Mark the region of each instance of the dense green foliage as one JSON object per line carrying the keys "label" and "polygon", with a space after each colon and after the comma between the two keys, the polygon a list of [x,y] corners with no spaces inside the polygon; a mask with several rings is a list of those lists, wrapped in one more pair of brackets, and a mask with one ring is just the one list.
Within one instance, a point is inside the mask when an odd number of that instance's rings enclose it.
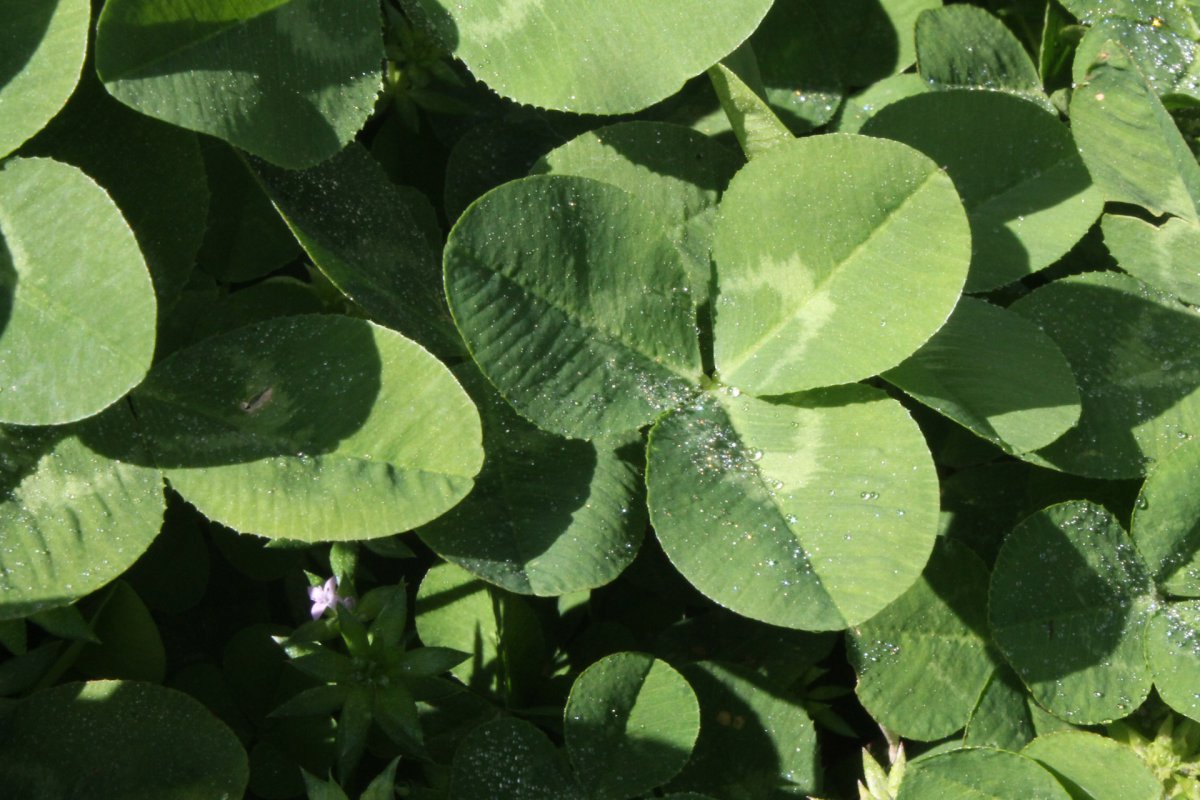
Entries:
{"label": "dense green foliage", "polygon": [[8,0],[0,30],[0,794],[9,798],[413,800],[781,800],[785,798],[1133,800],[1200,797],[1200,115],[1200,3],[1177,0],[470,0]]}

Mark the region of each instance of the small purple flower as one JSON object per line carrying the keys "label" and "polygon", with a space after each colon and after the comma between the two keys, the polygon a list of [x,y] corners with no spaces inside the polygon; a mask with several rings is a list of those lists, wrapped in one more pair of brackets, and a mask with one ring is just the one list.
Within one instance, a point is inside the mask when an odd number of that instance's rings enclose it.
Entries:
{"label": "small purple flower", "polygon": [[320,617],[327,609],[332,608],[339,604],[348,609],[352,609],[354,605],[354,597],[339,595],[337,591],[337,580],[331,576],[322,586],[313,586],[308,588],[308,594],[313,603],[311,610],[311,615],[314,620]]}

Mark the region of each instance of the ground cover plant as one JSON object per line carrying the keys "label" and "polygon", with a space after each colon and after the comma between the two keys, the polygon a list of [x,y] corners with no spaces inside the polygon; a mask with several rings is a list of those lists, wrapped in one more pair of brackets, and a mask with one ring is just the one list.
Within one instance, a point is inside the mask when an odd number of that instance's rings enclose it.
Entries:
{"label": "ground cover plant", "polygon": [[767,800],[779,798],[1142,800],[1200,797],[1200,163],[1200,5],[1182,0],[708,0],[103,0],[8,0],[0,35],[0,774],[4,797],[500,800]]}

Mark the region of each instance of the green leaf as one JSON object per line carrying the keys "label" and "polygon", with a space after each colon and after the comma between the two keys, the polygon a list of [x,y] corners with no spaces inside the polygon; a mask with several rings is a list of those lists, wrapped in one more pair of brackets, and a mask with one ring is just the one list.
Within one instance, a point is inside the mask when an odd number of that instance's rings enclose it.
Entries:
{"label": "green leaf", "polygon": [[335,286],[376,321],[401,332],[441,355],[461,355],[462,345],[446,309],[437,254],[426,237],[420,221],[423,212],[414,197],[393,186],[379,165],[361,146],[351,145],[328,161],[305,171],[283,170],[253,158],[250,162],[262,185],[313,262]]}
{"label": "green leaf", "polygon": [[495,692],[507,698],[520,698],[541,675],[545,664],[545,643],[540,624],[533,610],[523,598],[496,590],[451,563],[433,566],[426,574],[417,592],[415,628],[426,646],[443,647],[471,654],[471,659],[449,670],[472,689],[479,692]]}
{"label": "green leaf", "polygon": [[[862,127],[862,133],[897,140],[918,149],[946,169],[961,197],[971,225],[972,259],[965,290],[979,292],[1004,286],[1055,263],[1083,237],[1100,214],[1104,199],[1094,186],[1068,130],[1054,115],[1023,99],[1002,93],[958,89],[925,93],[897,101],[878,112]],[[930,119],[942,121],[931,126]]]}
{"label": "green leaf", "polygon": [[965,280],[970,249],[967,219],[950,179],[928,158],[902,144],[855,135],[837,134],[796,140],[759,156],[735,177],[723,200],[714,245],[718,292],[715,307],[714,341],[716,369],[722,382],[756,394],[778,394],[862,379],[896,365],[926,341],[948,318]]}
{"label": "green leaf", "polygon": [[992,673],[968,719],[963,738],[963,745],[970,747],[989,747],[1017,751],[1036,736],[1033,724],[1028,693],[1020,679],[1008,665],[1000,664]]}
{"label": "green leaf", "polygon": [[11,707],[5,718],[5,736],[0,739],[0,782],[11,797],[48,800],[83,795],[95,800],[182,800],[243,796],[248,780],[247,756],[235,735],[204,706],[181,692],[147,683],[124,681],[98,681],[85,684],[71,683],[41,691]]}
{"label": "green leaf", "polygon": [[701,792],[719,800],[784,800],[815,792],[821,781],[821,769],[817,754],[817,734],[812,722],[798,699],[745,667],[709,662],[696,662],[681,670],[699,698],[701,713],[701,730],[692,757],[678,777],[669,786],[669,790]]}
{"label": "green leaf", "polygon": [[1197,691],[1200,681],[1200,601],[1191,601],[1164,604],[1149,622],[1146,635],[1146,657],[1154,677],[1155,688],[1163,701],[1172,708],[1194,720],[1200,720],[1200,696]]}
{"label": "green leaf", "polygon": [[396,659],[396,667],[404,674],[410,674],[415,677],[433,677],[449,671],[471,657],[469,653],[442,647],[421,647],[405,652]]}
{"label": "green leaf", "polygon": [[[59,638],[70,641],[99,643],[100,639],[95,634],[90,623],[76,605],[65,605],[43,609],[28,616],[28,621]],[[101,602],[107,604],[111,594]],[[20,630],[24,631],[23,623]]]}
{"label": "green leaf", "polygon": [[[698,590],[737,613],[777,625],[808,630],[834,630],[861,623],[883,609],[917,580],[932,548],[937,528],[937,485],[933,465],[919,430],[897,402],[868,387],[847,386],[766,402],[730,392],[708,393],[691,407],[662,419],[650,433],[647,478],[651,520],[669,559]],[[861,431],[873,432],[869,441],[859,437]]]}
{"label": "green leaf", "polygon": [[579,779],[595,800],[624,800],[644,793],[671,780],[687,762],[700,729],[700,707],[688,682],[666,663],[643,653],[624,652],[611,655],[590,666],[575,680],[564,710],[564,736],[567,751]]}
{"label": "green leaf", "polygon": [[182,6],[170,0],[112,0],[105,4],[97,25],[96,68],[108,91],[121,102],[151,117],[214,136],[288,169],[307,167],[331,157],[349,142],[370,115],[381,83],[380,68],[383,54],[379,5],[369,0],[208,0]]}
{"label": "green leaf", "polygon": [[117,580],[92,623],[97,642],[84,645],[74,666],[83,676],[127,679],[161,683],[166,675],[167,659],[163,641],[157,623],[137,593],[124,580]]}
{"label": "green leaf", "polygon": [[583,800],[587,797],[570,776],[565,761],[543,733],[528,722],[511,718],[501,718],[477,727],[463,738],[452,762],[449,800]]}
{"label": "green leaf", "polygon": [[1144,628],[1153,603],[1153,584],[1132,541],[1108,511],[1083,500],[1054,505],[1026,519],[1008,536],[997,557],[990,587],[989,616],[995,641],[1040,705],[1074,724],[1091,724],[1115,719],[1131,713],[1147,697],[1152,679],[1143,654]]}
{"label": "green leaf", "polygon": [[703,305],[708,295],[712,279],[711,252],[717,201],[742,162],[736,152],[689,128],[665,123],[635,121],[615,124],[586,133],[553,150],[534,164],[530,174],[562,174],[593,178],[621,188],[641,199],[672,234],[677,245],[688,258],[686,262],[691,279],[691,293],[697,305]]}
{"label": "green leaf", "polygon": [[1164,25],[1142,20],[1114,16],[1099,20],[1090,27],[1076,48],[1072,68],[1072,76],[1076,83],[1085,82],[1088,70],[1109,41],[1116,42],[1127,51],[1156,94],[1176,102],[1184,97],[1200,101],[1200,64],[1197,60],[1197,44],[1194,34],[1174,30]]}
{"label": "green leaf", "polygon": [[915,43],[919,70],[922,77],[937,88],[953,88],[986,89],[1010,92],[1040,105],[1049,113],[1054,110],[1043,90],[1037,68],[1022,44],[1003,22],[983,9],[965,5],[955,5],[921,12],[915,28]]}
{"label": "green leaf", "polygon": [[839,110],[831,126],[835,131],[845,133],[859,133],[867,120],[884,107],[904,98],[930,91],[928,84],[918,74],[902,73],[884,79],[849,97]]}
{"label": "green leaf", "polygon": [[1148,467],[1200,431],[1200,394],[1196,393],[1196,377],[1200,372],[1200,325],[1195,316],[1175,300],[1128,276],[1110,272],[1097,272],[1060,279],[1017,301],[1009,308],[1036,323],[1053,339],[1070,363],[1080,389],[1082,408],[1079,425],[1036,455],[1055,468],[1094,478],[1132,478],[1145,474]]}
{"label": "green leaf", "polygon": [[1192,304],[1200,304],[1200,276],[1192,266],[1200,257],[1200,225],[1180,218],[1169,218],[1159,226],[1131,216],[1108,213],[1104,215],[1101,222],[1105,245],[1116,260],[1121,269],[1148,284]]}
{"label": "green leaf", "polygon": [[106,190],[118,207],[137,240],[149,270],[160,310],[170,308],[179,297],[192,271],[204,236],[209,194],[200,145],[195,134],[136,113],[109,96],[92,69],[87,69],[65,109],[34,139],[22,147],[21,154],[47,156],[79,168]]}
{"label": "green leaf", "polygon": [[896,800],[945,800],[952,797],[969,798],[973,800],[1010,800],[1015,797],[1024,800],[1071,800],[1070,796],[1048,771],[1031,758],[1001,750],[981,748],[957,750],[915,761],[910,765]]}
{"label": "green leaf", "polygon": [[848,88],[863,87],[904,70],[915,61],[914,28],[921,11],[940,7],[943,0],[784,0],[805,8],[806,23],[820,31],[820,46],[835,65],[844,86]]}
{"label": "green leaf", "polygon": [[284,717],[317,715],[326,716],[332,714],[341,708],[348,696],[350,686],[338,684],[321,684],[298,692],[271,712],[271,717]]}
{"label": "green leaf", "polygon": [[470,4],[435,0],[403,0],[410,15],[430,28],[453,55],[461,59],[474,75],[503,96],[525,104],[580,113],[615,114],[640,110],[676,92],[686,82],[732,51],[754,31],[771,5],[770,0],[712,0],[700,15],[690,0],[614,0],[602,3],[579,0],[513,2],[509,0],[476,0]]}
{"label": "green leaf", "polygon": [[14,150],[43,127],[62,109],[78,82],[87,48],[91,9],[88,0],[11,0],[5,7],[5,28],[0,49],[0,132],[0,159]]}
{"label": "green leaf", "polygon": [[485,462],[470,495],[450,511],[417,531],[422,540],[443,558],[513,593],[553,596],[602,586],[617,577],[637,554],[647,522],[642,478],[645,458],[639,434],[608,437],[590,442],[567,439],[543,432],[517,415],[497,394],[470,363],[457,372],[478,403],[483,420]]}
{"label": "green leaf", "polygon": [[[0,474],[0,542],[0,619],[18,618],[39,610],[62,606],[101,587],[126,570],[145,551],[160,530],[164,511],[162,476],[158,471],[112,460],[99,454],[78,437],[79,429],[32,429],[10,428],[0,431],[0,452],[4,466]],[[94,432],[100,423],[90,423],[84,434]]]}
{"label": "green leaf", "polygon": [[245,159],[232,147],[219,140],[206,138],[202,142],[202,155],[212,197],[206,221],[206,231],[198,260],[200,268],[220,281],[235,283],[253,280],[273,272],[301,255],[301,248],[251,172]]}
{"label": "green leaf", "polygon": [[311,542],[372,538],[415,527],[443,513],[468,493],[482,462],[480,422],[473,404],[446,368],[411,340],[365,321],[343,317],[311,315],[271,320],[202,342],[162,361],[132,397],[151,442],[156,463],[164,468],[173,487],[205,515],[239,531]]}
{"label": "green leaf", "polygon": [[1025,747],[1020,754],[1035,760],[1051,772],[1076,800],[1158,800],[1162,797],[1163,786],[1146,764],[1133,750],[1108,738],[1084,731],[1065,731],[1039,737]]}
{"label": "green leaf", "polygon": [[335,745],[339,775],[349,777],[354,771],[360,761],[365,750],[372,721],[372,690],[362,686],[353,686],[348,693],[337,722]]}
{"label": "green leaf", "polygon": [[349,800],[349,798],[337,783],[331,779],[327,781],[320,780],[302,769],[302,773],[306,792],[307,800]]}
{"label": "green leaf", "polygon": [[684,260],[661,223],[637,198],[617,187],[588,178],[552,175],[531,177],[496,188],[471,206],[452,229],[444,257],[447,295],[454,318],[480,368],[517,411],[545,430],[570,437],[584,438],[634,430],[687,399],[700,379],[701,366],[693,300]]}
{"label": "green leaf", "polygon": [[361,796],[359,800],[394,800],[395,794],[395,775],[400,758],[395,758],[388,765],[368,786]]}
{"label": "green leaf", "polygon": [[923,403],[1010,453],[1028,452],[1051,443],[1076,424],[1080,413],[1080,398],[1073,373],[1061,351],[1047,335],[1020,316],[976,299],[963,297],[946,325],[911,357],[882,377]]}
{"label": "green leaf", "polygon": [[25,425],[49,425],[79,420],[102,411],[144,378],[153,355],[156,308],[152,284],[135,238],[120,213],[104,191],[76,168],[43,158],[13,158],[0,166],[0,421]]}
{"label": "green leaf", "polygon": [[[826,25],[813,13],[819,13],[812,4],[803,0],[778,0],[749,41],[758,58],[759,71],[767,101],[783,123],[796,135],[801,135],[830,122],[843,98],[842,79],[834,55],[826,49]],[[871,31],[870,26],[864,26],[864,31]]]}
{"label": "green leaf", "polygon": [[982,561],[962,544],[940,539],[920,580],[880,613],[852,630],[848,642],[850,660],[858,673],[857,696],[873,718],[887,729],[906,738],[930,741],[950,735],[965,725],[997,663],[989,645],[986,608],[988,573]]}
{"label": "green leaf", "polygon": [[1200,167],[1169,114],[1126,50],[1116,43],[1106,43],[1096,55],[1096,61],[1087,69],[1086,82],[1074,89],[1070,107],[1072,130],[1080,152],[1095,182],[1108,200],[1142,205],[1156,215],[1169,213],[1197,223],[1200,217]]}
{"label": "green leaf", "polygon": [[1175,596],[1200,597],[1200,494],[1196,490],[1196,477],[1200,472],[1200,445],[1190,443],[1177,449],[1154,468],[1148,476],[1134,509],[1131,533],[1156,582],[1162,590]]}
{"label": "green leaf", "polygon": [[1187,3],[1176,0],[1059,0],[1060,4],[1086,24],[1095,24],[1112,17],[1134,20],[1149,24],[1156,20],[1193,37],[1200,36],[1200,30]]}
{"label": "green leaf", "polygon": [[420,756],[423,745],[423,735],[413,694],[403,682],[397,682],[373,689],[372,717],[389,738],[405,752],[414,752]]}
{"label": "green leaf", "polygon": [[719,63],[709,68],[708,75],[718,96],[740,145],[747,158],[753,158],[778,145],[791,141],[795,138],[766,102],[736,71],[725,64]]}

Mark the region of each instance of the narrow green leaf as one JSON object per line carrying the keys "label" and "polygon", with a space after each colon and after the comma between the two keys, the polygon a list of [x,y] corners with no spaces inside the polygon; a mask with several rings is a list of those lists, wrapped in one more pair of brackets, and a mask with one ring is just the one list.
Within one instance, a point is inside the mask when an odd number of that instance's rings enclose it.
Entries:
{"label": "narrow green leaf", "polygon": [[306,689],[294,695],[271,712],[271,717],[285,717],[323,715],[329,715],[340,709],[346,700],[349,690],[346,685],[324,684]]}
{"label": "narrow green leaf", "polygon": [[735,177],[722,203],[714,248],[718,284],[714,332],[715,364],[721,382],[755,394],[779,394],[862,379],[896,365],[920,346],[947,320],[966,278],[970,247],[967,219],[950,179],[928,158],[903,144],[856,135],[838,134],[797,140],[756,158]]}
{"label": "narrow green leaf", "polygon": [[335,745],[338,770],[338,775],[348,778],[352,775],[366,749],[368,735],[372,721],[372,690],[362,686],[353,686],[348,694],[337,722]]}
{"label": "narrow green leaf", "polygon": [[754,158],[778,145],[794,140],[793,134],[780,120],[768,104],[734,70],[721,62],[709,68],[708,75],[741,147],[747,158]]}
{"label": "narrow green leaf", "polygon": [[690,686],[681,675],[664,662],[642,653],[625,652],[611,655],[590,666],[574,682],[564,710],[564,735],[566,748],[581,783],[589,787],[590,796],[599,800],[623,800],[645,793],[673,778],[688,760],[700,728],[700,707]]}
{"label": "narrow green leaf", "polygon": [[348,143],[370,115],[380,86],[383,52],[379,6],[369,0],[211,0],[183,5],[167,0],[112,0],[104,5],[97,25],[96,67],[109,92],[120,101],[149,116],[223,139],[244,150],[287,168],[306,168],[332,156]]}
{"label": "narrow green leaf", "polygon": [[84,676],[138,680],[161,684],[166,677],[167,655],[158,624],[134,589],[122,579],[113,584],[103,607],[91,622],[97,641],[85,644],[73,666]]}
{"label": "narrow green leaf", "polygon": [[100,187],[76,168],[44,158],[12,158],[0,164],[0,315],[4,323],[0,340],[0,421],[25,425],[48,425],[76,421],[100,412],[144,379],[153,355],[156,306],[152,284],[136,240],[114,203]]}
{"label": "narrow green leaf", "polygon": [[1041,706],[1075,724],[1091,724],[1123,717],[1138,707],[1150,691],[1151,676],[1144,657],[1144,631],[1153,603],[1153,586],[1140,555],[1119,523],[1103,508],[1080,500],[1050,507],[1026,519],[1009,534],[996,559],[989,596],[989,617],[996,643]]}

